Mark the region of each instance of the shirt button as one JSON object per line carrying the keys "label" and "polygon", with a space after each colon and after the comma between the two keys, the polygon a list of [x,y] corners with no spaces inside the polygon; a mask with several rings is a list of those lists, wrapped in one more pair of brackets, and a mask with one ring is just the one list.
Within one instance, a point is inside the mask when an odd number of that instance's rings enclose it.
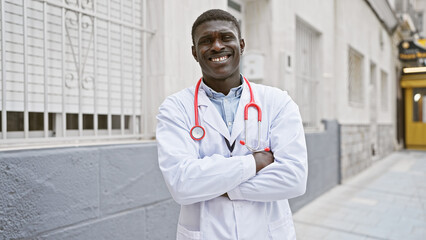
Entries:
{"label": "shirt button", "polygon": [[228,123],[228,126],[232,126],[232,122],[230,120]]}

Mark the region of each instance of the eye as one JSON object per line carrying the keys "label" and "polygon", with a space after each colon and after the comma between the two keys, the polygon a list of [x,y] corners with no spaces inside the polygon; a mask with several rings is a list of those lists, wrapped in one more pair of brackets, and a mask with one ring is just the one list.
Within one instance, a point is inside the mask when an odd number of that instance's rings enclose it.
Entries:
{"label": "eye", "polygon": [[211,43],[211,39],[209,38],[204,38],[200,40],[199,43],[200,44],[207,44]]}
{"label": "eye", "polygon": [[229,35],[225,35],[222,37],[223,41],[229,41],[233,40],[233,36]]}

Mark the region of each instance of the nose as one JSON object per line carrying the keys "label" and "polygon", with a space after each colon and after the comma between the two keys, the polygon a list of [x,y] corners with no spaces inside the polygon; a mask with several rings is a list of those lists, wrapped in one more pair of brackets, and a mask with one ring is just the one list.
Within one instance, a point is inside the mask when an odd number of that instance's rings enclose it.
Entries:
{"label": "nose", "polygon": [[224,47],[224,46],[221,40],[219,39],[215,39],[212,45],[212,49],[216,51],[219,51],[223,49]]}

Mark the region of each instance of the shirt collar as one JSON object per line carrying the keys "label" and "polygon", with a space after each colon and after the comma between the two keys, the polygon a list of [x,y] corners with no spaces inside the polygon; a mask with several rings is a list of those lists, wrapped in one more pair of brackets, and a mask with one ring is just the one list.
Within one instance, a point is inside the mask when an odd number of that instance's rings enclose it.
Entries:
{"label": "shirt collar", "polygon": [[225,96],[224,94],[219,92],[219,93],[207,86],[204,82],[204,81],[201,82],[200,87],[202,89],[206,92],[206,95],[210,98],[216,99],[226,97],[240,97],[242,93],[243,87],[243,82],[242,75],[240,75],[240,85],[231,89],[230,90],[228,94],[228,95]]}

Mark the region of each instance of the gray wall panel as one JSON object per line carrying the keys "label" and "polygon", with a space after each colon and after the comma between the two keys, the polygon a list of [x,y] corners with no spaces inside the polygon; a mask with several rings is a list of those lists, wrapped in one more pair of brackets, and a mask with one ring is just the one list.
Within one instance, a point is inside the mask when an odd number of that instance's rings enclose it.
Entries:
{"label": "gray wall panel", "polygon": [[101,201],[100,206],[101,210],[101,214],[109,214],[136,207],[147,205],[170,198],[170,196],[166,187],[157,163],[157,151],[155,143],[147,145],[118,145],[99,148],[100,154],[100,173]]}
{"label": "gray wall panel", "polygon": [[99,170],[98,161],[98,152],[85,148],[68,148],[66,149],[55,149],[32,151],[0,152],[0,225],[3,229],[0,233],[6,239],[14,238],[29,237],[41,232],[98,217],[98,174]]}
{"label": "gray wall panel", "polygon": [[[130,144],[13,151],[0,152],[0,226],[0,239],[26,238],[45,239],[97,239],[101,240],[118,239],[174,239],[180,207],[172,200],[157,164],[157,150],[155,142],[142,144]],[[338,125],[336,121],[327,121],[325,132],[306,134],[309,162],[309,173],[307,193],[290,201],[293,211],[298,209],[338,183]]]}
{"label": "gray wall panel", "polygon": [[115,239],[124,240],[145,239],[144,236],[146,229],[146,216],[145,209],[138,209],[118,214],[94,221],[90,221],[75,225],[75,226],[61,228],[56,231],[51,232],[42,235],[39,239],[46,240],[78,240]]}
{"label": "gray wall panel", "polygon": [[339,125],[337,121],[322,121],[325,125],[325,131],[318,133],[310,133],[306,134],[306,140],[308,151],[308,180],[306,193],[299,197],[290,200],[290,204],[293,211],[296,211],[328,190],[335,186],[339,183]]}
{"label": "gray wall panel", "polygon": [[149,206],[147,209],[146,220],[147,224],[146,228],[145,239],[153,240],[176,239],[176,232],[179,215],[180,207],[172,198],[167,201],[161,202],[157,204]]}
{"label": "gray wall panel", "polygon": [[146,234],[155,232],[155,228],[160,231],[156,236],[175,236],[179,206],[172,201],[158,167],[156,143],[146,143],[84,147],[78,147],[0,152],[0,212],[0,239],[28,238],[35,239],[97,239],[101,240],[116,239],[143,239]]}

